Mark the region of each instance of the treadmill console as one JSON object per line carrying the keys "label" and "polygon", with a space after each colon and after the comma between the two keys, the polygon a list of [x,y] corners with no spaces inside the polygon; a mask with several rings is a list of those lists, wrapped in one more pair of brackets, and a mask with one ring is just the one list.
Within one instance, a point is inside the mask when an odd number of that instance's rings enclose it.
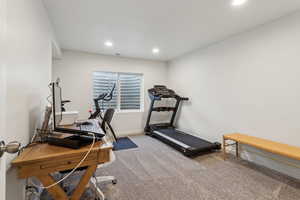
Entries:
{"label": "treadmill console", "polygon": [[166,86],[160,85],[155,85],[154,88],[152,88],[148,90],[149,96],[155,98],[155,99],[166,98],[175,98],[177,97],[176,93],[172,90],[167,88]]}

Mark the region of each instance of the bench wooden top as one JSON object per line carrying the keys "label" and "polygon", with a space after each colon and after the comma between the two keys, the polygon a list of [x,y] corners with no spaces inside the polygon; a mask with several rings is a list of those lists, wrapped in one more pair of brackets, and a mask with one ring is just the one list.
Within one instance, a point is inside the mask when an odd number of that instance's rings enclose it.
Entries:
{"label": "bench wooden top", "polygon": [[224,139],[236,141],[236,142],[252,146],[272,153],[277,154],[288,157],[293,159],[300,160],[300,147],[293,146],[281,143],[255,137],[237,133],[233,134],[223,135]]}

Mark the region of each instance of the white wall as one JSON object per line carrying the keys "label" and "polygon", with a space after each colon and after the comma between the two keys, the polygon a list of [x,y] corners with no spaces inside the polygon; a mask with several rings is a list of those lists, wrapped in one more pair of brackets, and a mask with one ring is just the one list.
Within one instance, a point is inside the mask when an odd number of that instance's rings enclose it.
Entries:
{"label": "white wall", "polygon": [[[49,94],[48,85],[51,80],[52,48],[51,43],[54,39],[50,23],[43,4],[40,0],[6,0],[6,18],[5,22],[6,30],[5,51],[6,55],[5,60],[7,97],[5,106],[7,110],[5,118],[7,130],[5,137],[6,142],[14,140],[20,141],[24,145],[28,143],[31,134],[40,122],[43,110],[47,102],[46,98]],[[17,180],[15,170],[9,169],[7,174],[6,189],[7,194],[6,199],[13,200],[19,200],[24,199],[24,180]],[[15,156],[7,155],[7,166]]]}
{"label": "white wall", "polygon": [[[6,129],[6,86],[5,65],[3,61],[3,59],[0,59],[1,60],[0,67],[0,141],[5,140],[6,136],[5,137]],[[6,191],[5,192],[6,186],[5,188],[6,178],[6,155],[4,154],[0,160],[0,199],[5,199]],[[0,48],[3,47],[3,41],[1,37],[0,36],[1,41],[0,42]],[[0,57],[3,58],[2,56]]]}
{"label": "white wall", "polygon": [[[4,59],[4,41],[5,25],[4,27],[6,14],[5,15],[6,7],[6,0],[0,0],[0,141],[4,140],[5,126],[5,97],[6,92],[5,89],[6,89],[5,82],[5,69],[4,64],[5,66]],[[0,159],[0,199],[5,199],[5,187],[6,173],[5,158],[3,157],[1,158]]]}
{"label": "white wall", "polygon": [[[170,85],[180,93],[191,98],[190,102],[184,104],[178,123],[181,128],[197,133],[203,138],[213,141],[220,141],[222,134],[239,132],[300,147],[300,64],[300,12],[293,15],[263,26],[249,32],[241,34],[221,42],[188,54],[169,62],[168,78]],[[264,159],[253,154],[246,154],[247,158],[295,177],[300,178],[299,169],[291,168],[273,161]],[[296,162],[299,166],[300,162]]]}
{"label": "white wall", "polygon": [[88,110],[92,108],[93,103],[92,96],[92,71],[99,71],[124,72],[143,73],[144,77],[145,103],[145,107],[144,112],[133,112],[117,113],[114,118],[112,124],[114,127],[117,135],[124,135],[142,133],[145,125],[145,121],[149,105],[149,99],[146,90],[152,87],[156,84],[166,84],[166,63],[162,62],[151,61],[135,59],[131,59],[112,56],[108,56],[65,50],[67,51],[63,51],[62,59],[55,60],[53,66],[53,80],[60,76],[63,93],[63,98],[72,100],[72,102],[66,106],[68,110],[76,110],[80,112],[80,119],[86,119],[89,115]]}
{"label": "white wall", "polygon": [[[6,111],[5,106],[6,98],[5,71],[4,64],[2,59],[0,59],[1,60],[0,67],[0,112],[0,141],[4,140],[5,128],[5,117]],[[0,199],[5,199],[5,188],[6,172],[5,157],[1,157],[3,158],[0,158]],[[0,49],[2,46],[3,42],[1,37],[0,38],[1,40],[0,45]]]}

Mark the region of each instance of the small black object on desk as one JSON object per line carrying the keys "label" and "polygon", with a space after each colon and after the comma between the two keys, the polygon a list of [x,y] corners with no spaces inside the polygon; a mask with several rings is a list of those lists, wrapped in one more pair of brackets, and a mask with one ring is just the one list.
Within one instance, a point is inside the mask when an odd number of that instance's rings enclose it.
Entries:
{"label": "small black object on desk", "polygon": [[[84,146],[91,144],[93,141],[93,136],[85,135],[74,135],[66,137],[59,137],[56,135],[51,135],[47,137],[46,142],[51,145],[61,146],[74,149],[78,149]],[[97,137],[95,137],[95,141],[101,141],[101,138]]]}

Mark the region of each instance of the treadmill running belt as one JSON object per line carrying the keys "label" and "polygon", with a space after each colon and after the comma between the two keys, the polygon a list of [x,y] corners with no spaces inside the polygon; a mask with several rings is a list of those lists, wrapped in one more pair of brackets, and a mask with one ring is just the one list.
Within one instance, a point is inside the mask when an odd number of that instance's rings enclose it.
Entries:
{"label": "treadmill running belt", "polygon": [[159,132],[166,136],[167,136],[184,144],[190,147],[195,148],[205,148],[216,145],[205,140],[199,138],[182,132],[175,129],[160,129],[154,132]]}

